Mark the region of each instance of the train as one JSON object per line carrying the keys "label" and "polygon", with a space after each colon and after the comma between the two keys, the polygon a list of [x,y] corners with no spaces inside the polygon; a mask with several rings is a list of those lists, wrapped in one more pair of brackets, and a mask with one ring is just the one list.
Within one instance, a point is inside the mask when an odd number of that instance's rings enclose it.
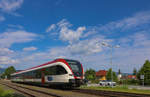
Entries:
{"label": "train", "polygon": [[84,73],[82,64],[78,61],[76,60],[64,59],[58,58],[60,59],[56,59],[50,62],[48,62],[44,64],[39,65],[34,67],[11,74],[11,80],[12,82],[21,83],[44,85],[52,86],[71,87],[80,87],[84,82]]}

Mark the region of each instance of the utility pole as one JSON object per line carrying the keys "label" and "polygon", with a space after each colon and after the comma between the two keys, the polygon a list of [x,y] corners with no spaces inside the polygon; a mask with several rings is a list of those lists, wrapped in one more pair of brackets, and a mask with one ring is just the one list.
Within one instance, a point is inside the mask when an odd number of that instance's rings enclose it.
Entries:
{"label": "utility pole", "polygon": [[[110,63],[112,70],[111,75],[111,79],[113,83],[113,66],[112,62],[113,52],[113,48],[119,48],[121,46],[117,45],[113,46],[114,45],[110,45],[104,42],[102,42],[102,46],[103,45],[110,48],[111,50],[111,52]],[[110,85],[113,87],[113,84]]]}
{"label": "utility pole", "polygon": [[[112,78],[112,83],[113,81],[113,70],[112,59],[112,55],[113,47],[111,45],[111,59],[110,57],[111,61],[110,59],[111,63],[110,61],[112,70],[111,74]],[[111,84],[112,86],[113,88],[113,84]]]}

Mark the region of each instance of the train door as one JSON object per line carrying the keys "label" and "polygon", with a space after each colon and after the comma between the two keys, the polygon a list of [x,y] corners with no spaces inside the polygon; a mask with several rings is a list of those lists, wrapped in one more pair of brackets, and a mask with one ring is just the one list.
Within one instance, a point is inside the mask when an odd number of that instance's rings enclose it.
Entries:
{"label": "train door", "polygon": [[42,73],[41,76],[41,81],[43,85],[45,82],[45,74],[44,73],[45,69],[42,69],[41,72]]}

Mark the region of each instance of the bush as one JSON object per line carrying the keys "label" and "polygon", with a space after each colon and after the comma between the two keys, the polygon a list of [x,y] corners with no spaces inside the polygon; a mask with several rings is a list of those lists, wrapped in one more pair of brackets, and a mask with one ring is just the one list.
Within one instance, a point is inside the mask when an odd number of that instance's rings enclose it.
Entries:
{"label": "bush", "polygon": [[132,79],[127,79],[125,80],[121,80],[120,83],[125,84],[132,85],[136,85],[140,82],[138,80]]}
{"label": "bush", "polygon": [[91,83],[97,83],[98,85],[99,81],[97,78],[96,80],[92,80]]}
{"label": "bush", "polygon": [[90,70],[86,70],[85,73],[85,79],[89,80],[90,81],[97,79],[96,78],[96,71],[93,69],[88,69]]}

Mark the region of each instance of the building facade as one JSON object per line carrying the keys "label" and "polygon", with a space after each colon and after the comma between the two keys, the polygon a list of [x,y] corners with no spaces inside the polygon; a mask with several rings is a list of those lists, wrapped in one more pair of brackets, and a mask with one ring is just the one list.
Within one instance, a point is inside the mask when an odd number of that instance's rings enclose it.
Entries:
{"label": "building facade", "polygon": [[106,77],[107,71],[105,70],[98,70],[100,71],[96,72],[96,78],[99,80],[107,80]]}

